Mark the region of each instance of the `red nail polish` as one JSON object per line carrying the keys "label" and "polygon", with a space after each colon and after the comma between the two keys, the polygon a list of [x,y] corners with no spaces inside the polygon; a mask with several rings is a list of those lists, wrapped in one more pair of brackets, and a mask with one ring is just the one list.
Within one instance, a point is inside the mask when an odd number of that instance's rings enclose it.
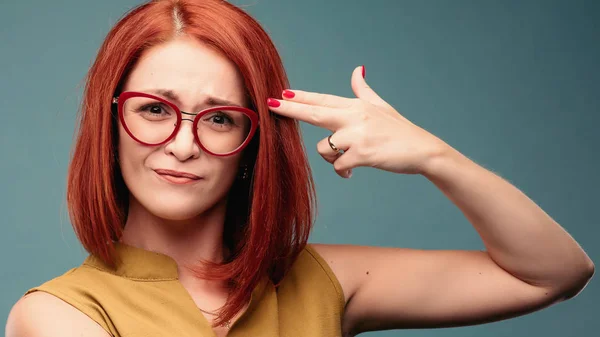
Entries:
{"label": "red nail polish", "polygon": [[295,97],[295,93],[291,91],[286,89],[287,90],[283,90],[282,96],[286,98],[291,98]]}
{"label": "red nail polish", "polygon": [[362,69],[362,77],[365,78],[366,72],[365,66],[363,64]]}
{"label": "red nail polish", "polygon": [[278,100],[270,98],[268,98],[267,101],[268,106],[271,107],[275,107],[275,108],[280,106],[280,102]]}

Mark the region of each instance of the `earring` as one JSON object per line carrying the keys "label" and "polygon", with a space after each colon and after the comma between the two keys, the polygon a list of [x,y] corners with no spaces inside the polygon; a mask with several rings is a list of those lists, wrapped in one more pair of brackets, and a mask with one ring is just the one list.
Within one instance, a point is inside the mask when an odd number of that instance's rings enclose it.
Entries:
{"label": "earring", "polygon": [[239,178],[243,180],[245,180],[247,179],[249,175],[248,170],[248,165],[242,165],[242,169],[240,175],[239,173]]}

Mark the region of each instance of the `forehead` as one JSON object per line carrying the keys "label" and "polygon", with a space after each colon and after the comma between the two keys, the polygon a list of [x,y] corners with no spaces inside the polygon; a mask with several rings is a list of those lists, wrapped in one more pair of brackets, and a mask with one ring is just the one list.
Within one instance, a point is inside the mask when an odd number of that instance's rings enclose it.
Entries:
{"label": "forehead", "polygon": [[212,96],[233,101],[241,105],[244,105],[244,93],[243,80],[240,73],[232,62],[217,51],[194,39],[187,37],[180,37],[165,43],[155,46],[145,51],[131,72],[124,86],[124,91],[148,91],[154,89],[166,89],[174,91],[181,99],[183,104],[194,104],[204,96]]}

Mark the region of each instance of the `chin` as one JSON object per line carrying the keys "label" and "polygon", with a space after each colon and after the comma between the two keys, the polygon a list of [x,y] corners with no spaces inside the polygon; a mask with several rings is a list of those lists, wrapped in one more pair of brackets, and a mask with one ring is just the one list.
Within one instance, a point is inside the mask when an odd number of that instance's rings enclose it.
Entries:
{"label": "chin", "polygon": [[159,218],[170,221],[184,221],[192,219],[202,213],[201,211],[194,212],[194,211],[188,209],[179,211],[171,208],[172,209],[167,209],[149,210],[151,214]]}
{"label": "chin", "polygon": [[196,197],[188,198],[184,196],[173,195],[169,196],[164,193],[158,198],[143,198],[135,200],[141,207],[142,211],[144,210],[154,216],[165,220],[176,221],[184,221],[193,219],[203,215],[207,215],[220,208],[220,206],[225,205],[225,201],[219,198],[213,199],[200,198]]}
{"label": "chin", "polygon": [[154,203],[153,201],[152,205],[145,205],[145,209],[154,216],[162,219],[174,221],[183,221],[192,219],[208,211],[211,207],[204,205],[200,202],[194,204],[176,203],[168,202]]}

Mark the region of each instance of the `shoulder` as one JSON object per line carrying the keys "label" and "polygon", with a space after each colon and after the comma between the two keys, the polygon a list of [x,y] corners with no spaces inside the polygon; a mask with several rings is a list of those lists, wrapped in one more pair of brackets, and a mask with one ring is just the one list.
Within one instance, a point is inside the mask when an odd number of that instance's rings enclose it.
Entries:
{"label": "shoulder", "polygon": [[97,303],[98,294],[103,295],[95,289],[106,283],[106,278],[100,271],[83,265],[69,270],[63,274],[47,281],[40,285],[30,289],[15,303],[10,312],[6,327],[6,337],[13,337],[29,336],[33,337],[60,336],[75,336],[106,337],[111,335],[107,332],[109,327],[104,320],[105,314],[101,305]]}
{"label": "shoulder", "polygon": [[342,310],[345,304],[344,294],[341,286],[336,276],[327,262],[318,251],[315,250],[312,244],[307,244],[300,252],[278,286],[279,290],[284,290],[278,294],[293,297],[295,301],[302,300],[310,300],[323,302],[328,302],[337,306]]}
{"label": "shoulder", "polygon": [[100,325],[83,313],[67,303],[51,294],[41,291],[37,291],[28,294],[19,299],[12,308],[9,314],[6,327],[6,337],[52,337],[56,336],[71,337],[79,336],[94,337],[108,337],[111,335],[103,329]]}
{"label": "shoulder", "polygon": [[356,255],[358,246],[337,244],[310,243],[307,247],[309,252],[312,251],[317,254],[319,258],[323,261],[332,272],[340,286],[344,299],[345,304],[351,299],[359,284],[360,276],[355,274],[356,267],[352,262],[354,254]]}

